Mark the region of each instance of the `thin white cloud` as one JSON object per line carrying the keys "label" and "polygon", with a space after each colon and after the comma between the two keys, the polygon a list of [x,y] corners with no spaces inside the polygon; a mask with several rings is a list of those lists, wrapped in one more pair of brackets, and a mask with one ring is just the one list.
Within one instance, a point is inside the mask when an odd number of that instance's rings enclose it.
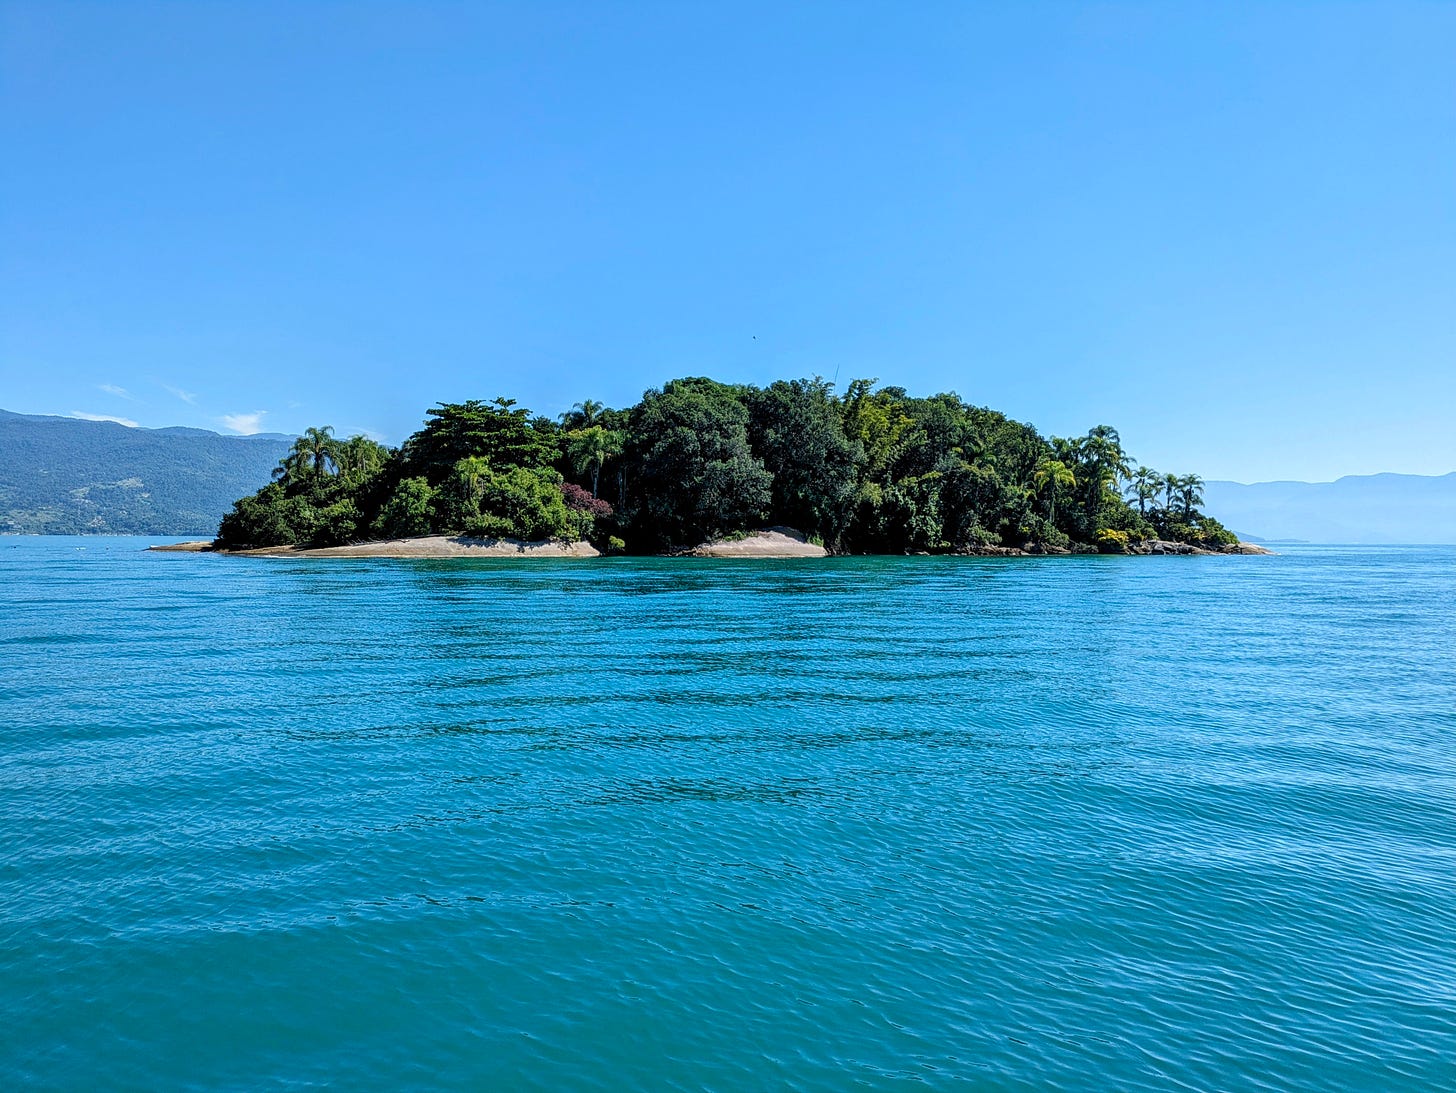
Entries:
{"label": "thin white cloud", "polygon": [[139,427],[136,421],[123,417],[93,414],[79,411],[73,411],[70,416],[77,419],[98,422],[111,422],[131,428]]}
{"label": "thin white cloud", "polygon": [[249,435],[261,432],[262,419],[267,415],[268,411],[264,410],[259,410],[248,413],[241,413],[224,415],[219,419],[226,428],[238,434]]}
{"label": "thin white cloud", "polygon": [[189,392],[178,387],[161,382],[160,386],[165,390],[181,400],[189,404],[194,404],[198,396],[196,393]]}
{"label": "thin white cloud", "polygon": [[114,396],[133,401],[137,398],[124,388],[118,385],[102,383],[98,385],[98,389]]}

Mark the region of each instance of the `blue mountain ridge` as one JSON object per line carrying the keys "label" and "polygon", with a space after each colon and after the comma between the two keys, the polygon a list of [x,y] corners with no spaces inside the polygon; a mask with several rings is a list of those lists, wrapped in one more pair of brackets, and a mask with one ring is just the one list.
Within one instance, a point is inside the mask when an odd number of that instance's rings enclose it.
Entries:
{"label": "blue mountain ridge", "polygon": [[1333,482],[1317,483],[1278,481],[1249,484],[1212,480],[1205,484],[1205,509],[1242,536],[1266,540],[1301,540],[1316,543],[1381,544],[1456,544],[1456,472],[1438,476],[1384,473],[1343,477]]}
{"label": "blue mountain ridge", "polygon": [[0,410],[0,533],[85,534],[212,535],[234,500],[261,487],[293,440],[280,434],[228,436],[201,429],[182,427],[148,429],[63,417],[21,414]]}

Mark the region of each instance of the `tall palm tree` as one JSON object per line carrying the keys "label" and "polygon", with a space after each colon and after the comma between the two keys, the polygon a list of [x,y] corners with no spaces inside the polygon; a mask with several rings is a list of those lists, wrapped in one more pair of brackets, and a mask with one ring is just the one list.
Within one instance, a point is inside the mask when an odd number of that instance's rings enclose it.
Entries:
{"label": "tall palm tree", "polygon": [[333,437],[333,426],[308,427],[295,443],[295,447],[302,445],[308,456],[315,474],[321,476],[327,473],[336,473],[338,468],[337,456],[340,443]]}
{"label": "tall palm tree", "polygon": [[1139,465],[1135,471],[1130,475],[1131,491],[1138,501],[1140,515],[1145,515],[1147,502],[1155,499],[1162,488],[1162,476],[1157,472],[1143,465]]}
{"label": "tall palm tree", "polygon": [[1169,472],[1162,477],[1162,488],[1164,495],[1165,503],[1164,507],[1171,513],[1175,496],[1180,486],[1180,477]]}
{"label": "tall palm tree", "polygon": [[1085,505],[1088,530],[1099,526],[1102,508],[1109,497],[1116,497],[1118,484],[1130,474],[1128,460],[1122,449],[1118,432],[1112,426],[1098,425],[1090,430],[1078,443],[1082,481],[1086,489]]}
{"label": "tall palm tree", "polygon": [[1199,475],[1189,474],[1178,479],[1177,492],[1179,498],[1183,504],[1185,522],[1192,522],[1194,508],[1203,503],[1203,480]]}
{"label": "tall palm tree", "polygon": [[274,478],[282,481],[286,488],[311,477],[321,477],[329,473],[338,473],[338,456],[340,444],[333,436],[333,428],[329,426],[319,427],[310,427],[298,438],[273,473]]}
{"label": "tall palm tree", "polygon": [[1048,504],[1048,522],[1055,526],[1055,503],[1057,491],[1060,487],[1075,487],[1077,483],[1075,476],[1071,469],[1060,459],[1043,458],[1038,464],[1034,476],[1034,480],[1038,488],[1047,488]]}

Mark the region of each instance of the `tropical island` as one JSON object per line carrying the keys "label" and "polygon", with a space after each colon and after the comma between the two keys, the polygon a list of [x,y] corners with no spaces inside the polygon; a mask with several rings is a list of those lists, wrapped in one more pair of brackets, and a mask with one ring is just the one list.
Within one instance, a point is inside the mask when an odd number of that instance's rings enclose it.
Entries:
{"label": "tropical island", "polygon": [[588,556],[602,554],[1008,554],[1237,552],[1251,549],[1201,509],[1201,477],[1161,473],[1131,462],[1115,429],[1100,424],[1079,438],[1044,437],[1033,427],[949,393],[914,398],[902,388],[855,379],[842,395],[818,377],[755,387],[686,377],[649,390],[634,407],[612,410],[588,398],[555,420],[532,413],[508,398],[439,405],[427,412],[425,425],[394,450],[363,436],[337,438],[330,427],[310,428],[296,440],[262,489],[235,502],[211,550],[432,556],[501,553]]}

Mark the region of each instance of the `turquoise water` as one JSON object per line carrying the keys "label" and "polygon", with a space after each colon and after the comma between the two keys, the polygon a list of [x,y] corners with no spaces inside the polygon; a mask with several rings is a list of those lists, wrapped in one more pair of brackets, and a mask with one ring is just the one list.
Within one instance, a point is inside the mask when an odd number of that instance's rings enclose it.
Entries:
{"label": "turquoise water", "polygon": [[541,1089],[1427,1090],[1456,1087],[1456,548],[1302,548],[1274,558],[1151,558],[330,562],[144,554],[135,539],[6,539],[0,551],[0,1089]]}

